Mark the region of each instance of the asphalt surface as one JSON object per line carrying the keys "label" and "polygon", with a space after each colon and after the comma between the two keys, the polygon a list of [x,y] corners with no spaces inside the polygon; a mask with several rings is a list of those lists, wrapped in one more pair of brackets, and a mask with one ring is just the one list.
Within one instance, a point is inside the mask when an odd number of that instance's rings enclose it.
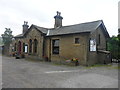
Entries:
{"label": "asphalt surface", "polygon": [[35,61],[20,59],[16,59],[13,57],[7,57],[3,56],[2,59],[2,88],[118,88],[118,73],[117,64],[112,64],[112,66],[92,67],[78,66],[74,66],[58,65],[48,62]]}

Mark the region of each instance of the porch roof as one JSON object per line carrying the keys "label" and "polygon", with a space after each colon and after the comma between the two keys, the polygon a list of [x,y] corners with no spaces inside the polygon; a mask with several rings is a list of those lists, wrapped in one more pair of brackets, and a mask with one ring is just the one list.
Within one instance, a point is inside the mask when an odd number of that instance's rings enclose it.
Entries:
{"label": "porch roof", "polygon": [[99,50],[97,51],[101,53],[105,53],[109,54],[111,52],[109,51],[103,50]]}

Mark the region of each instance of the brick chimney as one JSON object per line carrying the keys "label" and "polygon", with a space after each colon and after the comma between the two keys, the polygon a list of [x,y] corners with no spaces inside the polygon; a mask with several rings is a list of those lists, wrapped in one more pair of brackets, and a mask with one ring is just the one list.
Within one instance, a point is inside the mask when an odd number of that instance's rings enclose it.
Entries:
{"label": "brick chimney", "polygon": [[57,11],[57,15],[55,17],[54,15],[55,21],[54,28],[61,27],[62,27],[62,21],[63,17],[59,15],[61,15],[61,13]]}
{"label": "brick chimney", "polygon": [[28,29],[29,26],[27,24],[29,23],[25,21],[24,22],[23,26],[22,24],[23,28],[23,33],[25,33]]}

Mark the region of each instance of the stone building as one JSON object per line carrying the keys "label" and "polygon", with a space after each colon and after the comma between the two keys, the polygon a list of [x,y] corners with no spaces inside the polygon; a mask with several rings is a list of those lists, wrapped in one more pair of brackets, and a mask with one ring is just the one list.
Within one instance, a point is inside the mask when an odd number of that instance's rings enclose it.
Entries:
{"label": "stone building", "polygon": [[54,16],[55,21],[54,28],[44,28],[39,26],[33,25],[32,25],[29,27],[27,22],[24,22],[23,29],[23,33],[18,35],[14,37],[15,39],[13,43],[14,51],[15,52],[19,53],[19,55],[24,55],[25,57],[26,58],[43,59],[46,57],[49,58],[47,59],[53,61],[58,62],[64,62],[67,60],[74,58],[78,58],[79,63],[83,65],[92,65],[98,63],[109,63],[110,61],[110,54],[107,50],[107,40],[109,37],[109,35],[104,24],[102,20],[95,21],[78,24],[66,26],[62,26],[62,22],[63,16],[62,18],[60,11],[59,13],[58,11],[56,16]]}

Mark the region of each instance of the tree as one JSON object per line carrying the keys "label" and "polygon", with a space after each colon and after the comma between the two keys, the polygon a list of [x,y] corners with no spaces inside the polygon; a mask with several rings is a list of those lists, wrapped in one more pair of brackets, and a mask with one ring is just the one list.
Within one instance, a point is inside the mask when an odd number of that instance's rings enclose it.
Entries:
{"label": "tree", "polygon": [[0,45],[3,45],[3,41],[1,36],[0,39]]}
{"label": "tree", "polygon": [[3,41],[4,45],[8,45],[12,42],[12,38],[13,38],[12,32],[10,28],[4,28],[6,29],[4,33],[5,34],[2,34]]}
{"label": "tree", "polygon": [[120,35],[120,27],[118,30],[118,35]]}
{"label": "tree", "polygon": [[117,59],[119,59],[120,57],[119,44],[120,41],[119,40],[118,36],[113,36],[108,40],[107,47],[108,45],[107,49],[111,52],[112,56],[112,58]]}
{"label": "tree", "polygon": [[118,30],[118,37],[117,35],[118,39],[118,47],[119,45],[118,49],[118,54],[119,52],[118,57],[120,60],[120,27]]}

